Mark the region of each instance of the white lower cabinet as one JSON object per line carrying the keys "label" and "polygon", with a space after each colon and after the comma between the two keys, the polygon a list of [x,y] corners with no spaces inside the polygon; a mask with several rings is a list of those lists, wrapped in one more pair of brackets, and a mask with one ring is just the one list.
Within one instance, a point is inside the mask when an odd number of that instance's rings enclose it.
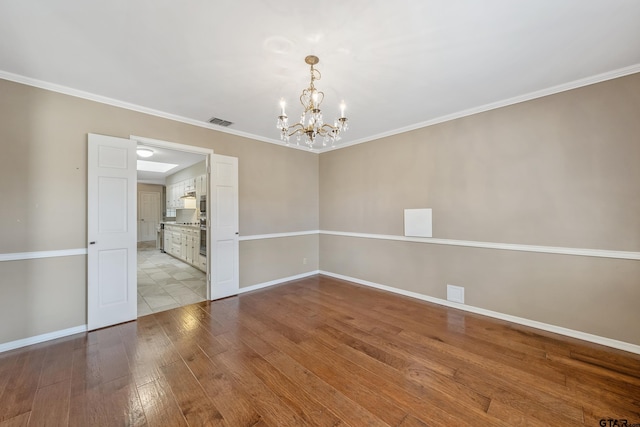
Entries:
{"label": "white lower cabinet", "polygon": [[204,257],[204,263],[199,252],[200,232],[199,227],[165,224],[165,237],[164,244],[165,252],[205,272],[206,272],[206,257]]}
{"label": "white lower cabinet", "polygon": [[166,229],[165,228],[164,237],[164,242],[163,247],[165,252],[169,253],[172,243],[172,236],[170,232]]}

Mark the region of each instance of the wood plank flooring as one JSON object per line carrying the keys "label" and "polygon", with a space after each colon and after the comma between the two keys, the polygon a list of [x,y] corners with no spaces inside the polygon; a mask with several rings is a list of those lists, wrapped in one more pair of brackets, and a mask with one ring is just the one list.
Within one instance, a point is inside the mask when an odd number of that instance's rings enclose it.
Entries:
{"label": "wood plank flooring", "polygon": [[364,287],[324,276],[313,277],[214,302],[205,302],[142,317],[135,322],[56,340],[0,354],[0,426],[285,426],[311,425],[326,426],[591,426],[640,424],[640,356]]}

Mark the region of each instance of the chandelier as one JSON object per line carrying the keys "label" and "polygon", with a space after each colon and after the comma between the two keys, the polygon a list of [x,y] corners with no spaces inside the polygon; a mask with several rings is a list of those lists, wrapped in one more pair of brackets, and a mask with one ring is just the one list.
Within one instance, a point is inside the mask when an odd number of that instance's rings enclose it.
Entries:
{"label": "chandelier", "polygon": [[345,110],[344,100],[340,105],[341,113],[341,117],[336,120],[333,125],[324,122],[320,106],[324,98],[324,93],[315,88],[314,82],[321,79],[321,73],[313,67],[319,62],[319,58],[312,55],[305,57],[305,61],[310,67],[310,72],[311,78],[309,87],[303,90],[299,99],[303,107],[303,111],[299,122],[289,126],[288,122],[288,118],[285,112],[285,100],[280,100],[281,114],[282,115],[278,116],[277,127],[280,131],[281,140],[288,145],[290,137],[295,135],[298,146],[302,140],[311,150],[315,145],[317,140],[322,138],[322,146],[326,146],[329,142],[332,145],[337,141],[341,139],[340,134],[348,129],[347,119],[344,114]]}

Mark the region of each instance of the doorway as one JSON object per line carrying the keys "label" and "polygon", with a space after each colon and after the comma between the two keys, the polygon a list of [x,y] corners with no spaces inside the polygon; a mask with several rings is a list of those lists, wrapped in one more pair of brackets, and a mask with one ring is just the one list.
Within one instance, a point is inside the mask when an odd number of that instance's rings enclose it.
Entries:
{"label": "doorway", "polygon": [[[206,195],[207,171],[207,155],[192,153],[160,147],[152,147],[138,143],[138,149],[142,149],[150,157],[138,158],[155,164],[138,166],[138,233],[137,256],[137,313],[139,317],[207,300],[207,280],[206,239],[204,243],[204,256],[200,255],[201,233],[206,236],[206,210],[195,201]],[[148,166],[154,170],[158,164],[167,164],[167,171],[143,170]]]}

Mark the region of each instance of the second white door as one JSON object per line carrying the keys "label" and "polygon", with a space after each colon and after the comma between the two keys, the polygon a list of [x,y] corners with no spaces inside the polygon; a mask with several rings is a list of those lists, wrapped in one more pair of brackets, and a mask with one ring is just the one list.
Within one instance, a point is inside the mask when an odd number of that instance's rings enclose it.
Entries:
{"label": "second white door", "polygon": [[211,170],[208,197],[210,201],[210,210],[208,214],[210,226],[210,259],[211,289],[210,296],[211,300],[222,298],[237,294],[239,290],[239,231],[238,208],[238,158],[214,154],[211,157]]}

